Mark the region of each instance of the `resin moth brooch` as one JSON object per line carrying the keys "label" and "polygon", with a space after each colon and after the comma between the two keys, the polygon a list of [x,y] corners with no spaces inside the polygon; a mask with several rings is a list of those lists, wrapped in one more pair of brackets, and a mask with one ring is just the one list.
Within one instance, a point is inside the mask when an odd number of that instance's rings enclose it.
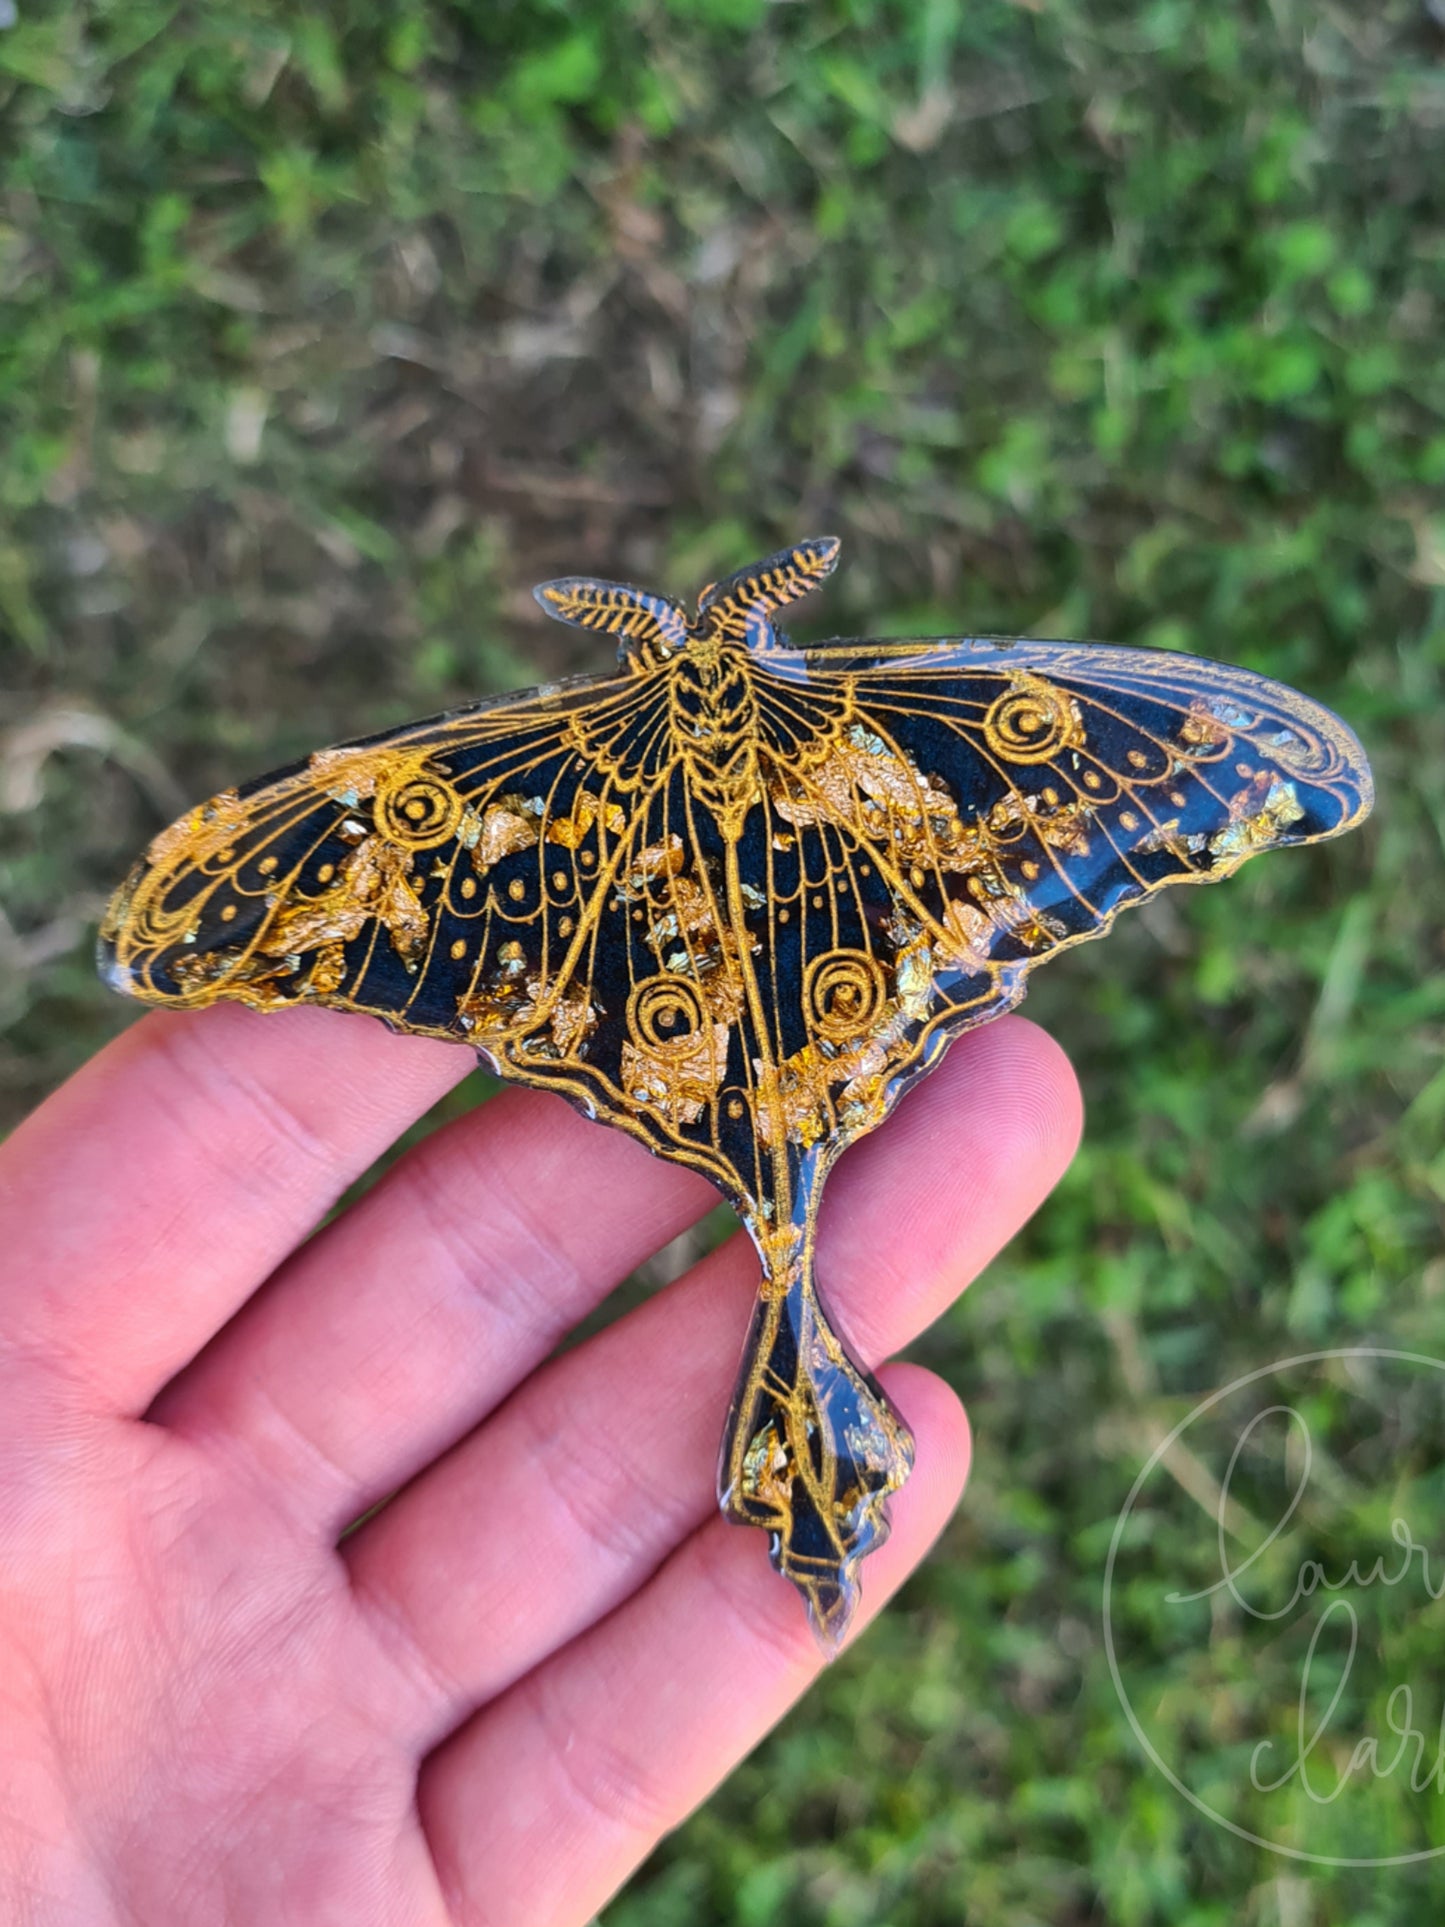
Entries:
{"label": "resin moth brooch", "polygon": [[806,540],[706,590],[693,617],[669,598],[598,580],[564,579],[536,591],[548,614],[618,639],[619,668],[468,707],[336,749],[218,795],[157,836],[110,906],[101,929],[101,968],[110,985],[149,1003],[188,1008],[232,998],[267,1012],[312,1003],[371,1013],[397,1030],[468,1043],[499,1077],[550,1091],[711,1178],[737,1210],[761,1255],[762,1281],[721,1449],[718,1499],[728,1517],[766,1529],[775,1566],[799,1588],[824,1646],[837,1644],[857,1603],[860,1560],[887,1535],[887,1499],[909,1475],[913,1446],[906,1424],[827,1322],[813,1272],[817,1213],[826,1176],[843,1148],[878,1125],[956,1035],[1017,1005],[1035,964],[1109,929],[1118,911],[1170,883],[1219,880],[1259,851],[1339,835],[1370,810],[1371,774],[1357,739],[1324,707],[1253,673],[1181,655],[1080,643],[986,638],[789,643],[773,616],[832,572],[837,541]]}

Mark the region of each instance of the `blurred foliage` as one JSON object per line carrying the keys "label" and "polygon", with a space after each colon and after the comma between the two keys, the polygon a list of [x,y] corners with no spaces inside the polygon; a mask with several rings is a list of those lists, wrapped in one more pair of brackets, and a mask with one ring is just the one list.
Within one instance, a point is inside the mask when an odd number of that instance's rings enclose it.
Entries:
{"label": "blurred foliage", "polygon": [[[91,976],[89,922],[133,851],[179,803],[317,745],[600,658],[585,638],[540,624],[526,590],[546,575],[595,569],[681,591],[799,533],[836,529],[847,551],[818,632],[1002,630],[1176,645],[1276,673],[1339,707],[1370,746],[1381,794],[1373,824],[1336,847],[1264,861],[1224,888],[1162,900],[1040,979],[1030,1006],[1072,1049],[1091,1105],[1087,1145],[1060,1194],[919,1351],[969,1397],[980,1445],[968,1501],[935,1557],[890,1616],[612,1905],[607,1927],[710,1922],[792,1927],[1414,1922],[1441,1912],[1442,1863],[1372,1871],[1288,1862],[1210,1824],[1144,1763],[1112,1692],[1098,1610],[1111,1524],[1151,1446],[1211,1387],[1292,1351],[1370,1340],[1438,1354],[1445,1336],[1442,841],[1445,837],[1445,12],[1436,1],[1112,0],[350,0],[308,11],[260,0],[26,0],[0,42],[0,1101],[12,1119],[125,1020]],[[1156,1663],[1202,1758],[1219,1738],[1159,1634]],[[1159,1549],[1203,1525],[1158,1510]]]}

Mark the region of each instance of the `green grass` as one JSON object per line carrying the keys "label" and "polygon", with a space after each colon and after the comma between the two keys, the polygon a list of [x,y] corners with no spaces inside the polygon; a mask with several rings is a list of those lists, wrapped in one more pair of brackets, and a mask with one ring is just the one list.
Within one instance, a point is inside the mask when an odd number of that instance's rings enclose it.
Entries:
{"label": "green grass", "polygon": [[[1218,0],[685,0],[269,5],[23,4],[0,41],[0,1108],[12,1120],[126,1019],[93,979],[87,922],[133,852],[177,804],[314,746],[602,657],[584,638],[541,624],[525,592],[544,576],[593,569],[683,590],[801,532],[842,533],[846,563],[822,620],[836,632],[1005,630],[1177,645],[1276,673],[1340,708],[1369,744],[1381,792],[1373,824],[1341,844],[1254,865],[1227,887],[1163,901],[1041,977],[1029,1005],[1075,1055],[1091,1107],[1087,1146],[1059,1195],[918,1351],[970,1400],[979,1454],[966,1506],[897,1609],[610,1907],[607,1926],[868,1927],[1410,1923],[1441,1912],[1445,1863],[1371,1871],[1284,1861],[1202,1819],[1143,1759],[1112,1691],[1099,1612],[1111,1524],[1153,1442],[1215,1385],[1292,1352],[1365,1341],[1436,1354],[1445,1335],[1445,989],[1440,930],[1445,898],[1445,34],[1438,5]],[[1127,1600],[1140,1678],[1205,1776],[1286,1711],[1238,1628],[1218,1620],[1182,1658],[1140,1581]],[[1158,1556],[1186,1570],[1208,1521],[1172,1487],[1147,1519]],[[1395,1779],[1372,1793],[1381,1840],[1445,1832]],[[1422,1634],[1417,1712],[1431,1731],[1440,1714],[1439,1611]],[[1347,1470],[1352,1440],[1326,1397],[1319,1435]]]}

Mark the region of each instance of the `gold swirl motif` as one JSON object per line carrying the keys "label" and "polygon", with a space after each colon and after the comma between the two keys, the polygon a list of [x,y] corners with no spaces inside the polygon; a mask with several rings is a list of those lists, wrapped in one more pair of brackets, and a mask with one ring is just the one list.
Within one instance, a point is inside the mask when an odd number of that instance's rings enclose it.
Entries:
{"label": "gold swirl motif", "polygon": [[378,787],[374,807],[374,820],[377,832],[389,842],[407,849],[422,850],[437,847],[453,838],[460,824],[464,807],[462,798],[450,785],[427,773],[412,768],[402,770]]}
{"label": "gold swirl motif", "polygon": [[805,1008],[810,1028],[823,1039],[837,1043],[855,1039],[870,1029],[884,1012],[888,989],[881,964],[866,951],[839,948],[812,961],[805,975]]}
{"label": "gold swirl motif", "polygon": [[699,991],[691,981],[681,976],[669,974],[648,979],[634,988],[628,1000],[626,1019],[629,1031],[642,1048],[651,1051],[663,1050],[689,1036],[702,1031],[708,1019]]}
{"label": "gold swirl motif", "polygon": [[1069,696],[1039,676],[1020,676],[1009,690],[995,699],[984,717],[983,730],[989,751],[1003,761],[1018,764],[1036,764],[1053,760],[1063,749],[1083,747],[1085,736],[1077,708]]}
{"label": "gold swirl motif", "polygon": [[1321,716],[1319,729],[1311,729],[1299,717],[1289,716],[1260,733],[1259,745],[1303,780],[1318,784],[1328,782],[1350,769],[1352,743],[1333,717]]}
{"label": "gold swirl motif", "polygon": [[164,891],[169,880],[166,874],[152,871],[143,877],[128,907],[124,931],[127,951],[131,954],[148,950],[160,951],[184,939],[197,922],[204,899],[194,898],[172,908],[164,903]]}

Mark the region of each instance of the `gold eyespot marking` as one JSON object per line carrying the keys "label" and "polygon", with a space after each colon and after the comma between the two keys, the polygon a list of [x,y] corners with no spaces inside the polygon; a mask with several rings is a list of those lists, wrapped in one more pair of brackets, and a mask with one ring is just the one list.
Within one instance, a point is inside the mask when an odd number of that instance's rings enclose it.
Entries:
{"label": "gold eyespot marking", "polygon": [[790,911],[786,908],[780,908],[777,912],[777,921],[784,924],[790,920]]}
{"label": "gold eyespot marking", "polygon": [[1252,778],[1253,772],[1249,765],[1243,762],[1240,762],[1235,765],[1236,774],[1241,778],[1246,780]]}
{"label": "gold eyespot marking", "polygon": [[989,752],[1004,762],[1028,764],[1048,762],[1065,750],[1083,747],[1086,738],[1077,704],[1065,691],[1034,675],[1020,675],[1006,692],[996,698],[983,719],[984,738]]}
{"label": "gold eyespot marking", "polygon": [[816,910],[820,910],[824,908],[824,898],[820,895],[815,895],[812,900],[812,907]]}
{"label": "gold eyespot marking", "polygon": [[452,839],[459,827],[464,807],[461,796],[448,784],[411,766],[404,766],[378,786],[372,815],[377,832],[388,840],[411,850],[433,848]]}
{"label": "gold eyespot marking", "polygon": [[707,1036],[711,1034],[711,1022],[700,992],[692,982],[680,976],[665,974],[637,985],[630,995],[626,1013],[627,1027],[635,1045],[644,1051],[655,1052],[685,1036]]}
{"label": "gold eyespot marking", "polygon": [[858,950],[841,949],[816,958],[805,973],[804,1000],[810,1027],[829,1042],[841,1042],[857,1038],[879,1020],[886,1001],[886,985],[882,967],[870,953]]}
{"label": "gold eyespot marking", "polygon": [[1083,782],[1089,789],[1096,789],[1100,787],[1101,780],[1096,771],[1091,769],[1083,772]]}
{"label": "gold eyespot marking", "polygon": [[746,1107],[742,1099],[735,1096],[729,1100],[726,1107],[727,1115],[734,1120],[740,1119],[744,1115]]}
{"label": "gold eyespot marking", "polygon": [[921,866],[913,865],[910,870],[910,882],[915,889],[922,888],[926,879],[924,870]]}
{"label": "gold eyespot marking", "polygon": [[259,862],[258,867],[259,874],[268,875],[274,873],[278,866],[276,856],[268,855]]}
{"label": "gold eyespot marking", "polygon": [[451,958],[455,961],[461,961],[466,955],[466,942],[462,939],[457,939],[451,944],[450,951]]}
{"label": "gold eyespot marking", "polygon": [[871,866],[865,862],[859,865],[859,875],[864,876],[872,875]]}
{"label": "gold eyespot marking", "polygon": [[590,850],[584,850],[579,853],[578,860],[582,866],[589,869],[595,865],[596,859],[595,853]]}
{"label": "gold eyespot marking", "polygon": [[564,915],[559,921],[558,926],[559,932],[564,938],[570,935],[575,927],[573,918],[569,915]]}
{"label": "gold eyespot marking", "polygon": [[551,883],[554,890],[561,891],[567,887],[568,879],[564,871],[556,870],[551,875]]}
{"label": "gold eyespot marking", "polygon": [[1120,813],[1120,823],[1123,828],[1131,832],[1139,828],[1139,819],[1134,812],[1126,810]]}
{"label": "gold eyespot marking", "polygon": [[471,877],[466,877],[461,881],[460,890],[463,898],[470,899],[476,894],[477,886],[475,879]]}
{"label": "gold eyespot marking", "polygon": [[1140,769],[1147,767],[1148,759],[1145,753],[1136,748],[1128,751],[1128,761],[1133,768]]}
{"label": "gold eyespot marking", "polygon": [[1185,795],[1178,790],[1170,791],[1170,802],[1176,807],[1185,807],[1187,799]]}
{"label": "gold eyespot marking", "polygon": [[1051,807],[1056,807],[1060,800],[1059,793],[1054,786],[1046,786],[1042,792],[1043,800]]}
{"label": "gold eyespot marking", "polygon": [[526,884],[521,878],[515,878],[508,884],[508,896],[514,901],[521,901],[526,895]]}
{"label": "gold eyespot marking", "polygon": [[330,883],[335,874],[335,865],[329,862],[321,865],[317,873],[317,881],[322,884]]}
{"label": "gold eyespot marking", "polygon": [[1025,859],[1021,864],[1021,870],[1026,880],[1031,882],[1037,879],[1040,873],[1040,865],[1031,859]]}
{"label": "gold eyespot marking", "polygon": [[233,920],[237,913],[237,906],[233,903],[227,903],[221,910],[220,914],[222,922],[228,922]]}

